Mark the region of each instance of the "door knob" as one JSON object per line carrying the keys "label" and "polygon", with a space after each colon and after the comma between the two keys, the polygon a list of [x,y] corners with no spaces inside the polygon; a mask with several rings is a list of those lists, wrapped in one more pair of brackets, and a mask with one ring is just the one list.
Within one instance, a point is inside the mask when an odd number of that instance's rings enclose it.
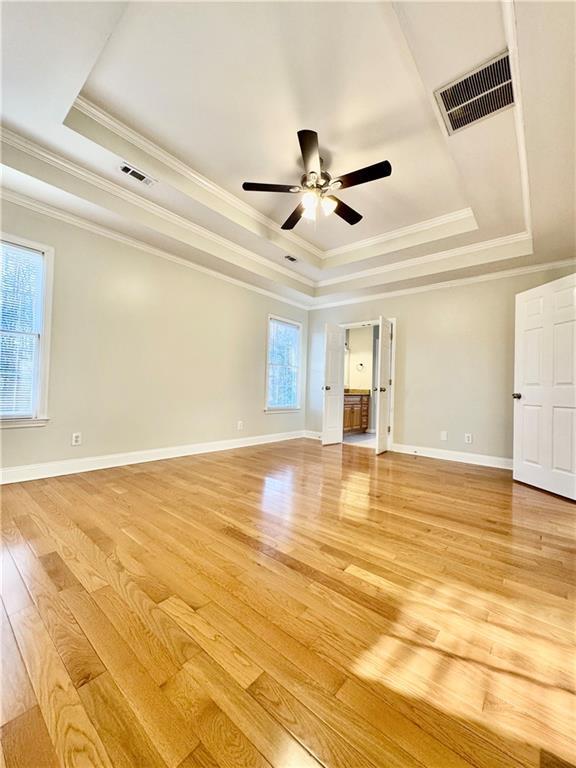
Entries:
{"label": "door knob", "polygon": [[328,385],[329,386],[324,386],[323,390],[324,389],[326,391],[330,391],[331,389],[332,388]]}
{"label": "door knob", "polygon": [[386,388],[384,387],[380,387],[379,391],[382,392],[386,392]]}
{"label": "door knob", "polygon": [[518,393],[516,392],[512,394],[513,399],[517,399],[518,400],[522,398],[522,397],[521,393]]}

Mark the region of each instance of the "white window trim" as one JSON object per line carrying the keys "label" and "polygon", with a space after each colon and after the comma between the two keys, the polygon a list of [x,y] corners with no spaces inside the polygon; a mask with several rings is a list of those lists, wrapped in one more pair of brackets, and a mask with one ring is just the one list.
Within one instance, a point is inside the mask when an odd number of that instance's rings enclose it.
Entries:
{"label": "white window trim", "polygon": [[[266,345],[265,354],[265,397],[264,412],[268,414],[289,413],[294,413],[302,410],[302,390],[303,360],[302,361],[303,351],[302,334],[303,325],[300,321],[273,314],[268,314],[267,319]],[[293,408],[274,408],[268,406],[268,401],[269,389],[268,385],[269,377],[269,358],[270,324],[270,320],[277,320],[297,327],[299,332],[299,368],[297,398],[297,406]]]}
{"label": "white window trim", "polygon": [[52,308],[54,256],[54,248],[48,245],[29,240],[0,231],[0,239],[5,242],[42,253],[44,261],[44,281],[42,321],[42,331],[40,335],[38,378],[36,394],[36,415],[29,418],[20,418],[0,417],[0,429],[44,426],[49,422],[48,409],[48,396],[50,343]]}

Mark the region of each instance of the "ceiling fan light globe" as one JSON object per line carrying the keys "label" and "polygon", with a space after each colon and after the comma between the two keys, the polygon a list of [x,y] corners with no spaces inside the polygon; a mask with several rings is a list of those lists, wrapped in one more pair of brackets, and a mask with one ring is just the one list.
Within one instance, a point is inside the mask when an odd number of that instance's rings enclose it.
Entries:
{"label": "ceiling fan light globe", "polygon": [[302,204],[305,210],[305,211],[310,210],[315,211],[318,204],[318,194],[314,191],[311,190],[304,193],[302,200]]}
{"label": "ceiling fan light globe", "polygon": [[313,208],[304,208],[302,215],[302,217],[306,219],[311,221],[315,221],[316,219],[316,209],[315,207]]}
{"label": "ceiling fan light globe", "polygon": [[332,214],[336,208],[337,204],[337,201],[328,197],[326,197],[321,200],[321,204],[322,210],[325,216],[328,216]]}

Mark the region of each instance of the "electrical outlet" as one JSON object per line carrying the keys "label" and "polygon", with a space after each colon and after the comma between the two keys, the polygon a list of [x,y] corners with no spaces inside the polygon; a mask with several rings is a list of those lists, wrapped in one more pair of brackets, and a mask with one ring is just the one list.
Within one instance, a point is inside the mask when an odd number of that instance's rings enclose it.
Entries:
{"label": "electrical outlet", "polygon": [[473,440],[473,436],[472,433],[465,433],[464,436],[464,442],[467,444],[472,444]]}
{"label": "electrical outlet", "polygon": [[82,434],[79,432],[74,432],[76,433],[72,433],[71,440],[71,445],[74,446],[80,446],[82,443]]}
{"label": "electrical outlet", "polygon": [[447,441],[448,439],[448,435],[447,431],[443,430],[440,433],[440,440],[443,441]]}
{"label": "electrical outlet", "polygon": [[242,420],[238,420],[237,423],[237,431],[243,431],[244,427],[244,423]]}

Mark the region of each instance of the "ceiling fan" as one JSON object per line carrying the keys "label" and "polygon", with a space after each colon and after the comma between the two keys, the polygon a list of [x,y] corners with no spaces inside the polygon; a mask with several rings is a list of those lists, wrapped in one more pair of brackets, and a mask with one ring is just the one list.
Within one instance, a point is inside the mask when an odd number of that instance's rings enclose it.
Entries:
{"label": "ceiling fan", "polygon": [[383,161],[332,179],[331,175],[322,167],[322,160],[319,155],[318,134],[311,130],[299,130],[298,137],[305,171],[299,185],[272,184],[251,182],[244,182],[242,188],[247,191],[275,192],[296,194],[303,193],[301,201],[281,227],[285,230],[293,229],[302,217],[315,220],[319,206],[325,215],[335,213],[351,225],[355,225],[362,219],[362,215],[332,194],[336,191],[390,176],[393,171],[389,161]]}

